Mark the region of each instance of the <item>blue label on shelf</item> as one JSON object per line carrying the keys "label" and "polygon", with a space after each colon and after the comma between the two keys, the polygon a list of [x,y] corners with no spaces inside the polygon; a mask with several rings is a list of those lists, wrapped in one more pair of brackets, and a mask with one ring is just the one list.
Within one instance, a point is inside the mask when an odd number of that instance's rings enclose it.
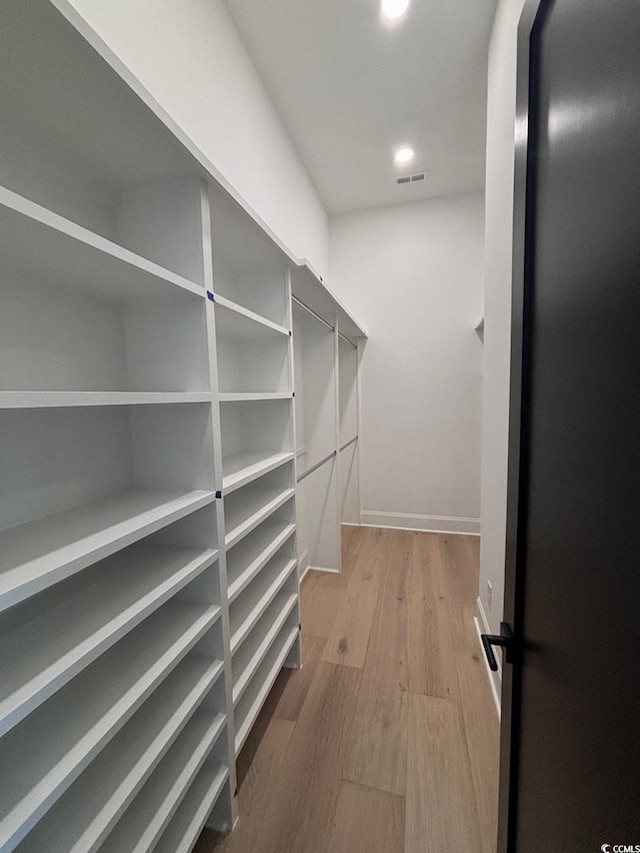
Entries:
{"label": "blue label on shelf", "polygon": [[217,490],[216,493],[216,499],[221,499],[222,497],[222,492],[221,490]]}
{"label": "blue label on shelf", "polygon": [[213,292],[207,291],[207,297],[209,300],[210,301],[214,302],[215,300]]}

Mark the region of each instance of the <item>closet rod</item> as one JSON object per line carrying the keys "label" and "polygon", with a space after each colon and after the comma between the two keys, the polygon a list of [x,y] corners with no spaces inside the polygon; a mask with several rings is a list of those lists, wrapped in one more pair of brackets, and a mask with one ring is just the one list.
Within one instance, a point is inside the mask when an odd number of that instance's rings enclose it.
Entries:
{"label": "closet rod", "polygon": [[340,453],[341,452],[354,443],[358,440],[358,435],[356,435],[339,448]]}
{"label": "closet rod", "polygon": [[335,332],[335,327],[333,326],[303,302],[296,297],[292,295],[292,300],[330,330],[330,331]]}
{"label": "closet rod", "polygon": [[304,479],[331,459],[337,455],[337,451],[333,450],[331,453],[321,460],[313,465],[297,478],[297,483],[299,483]]}
{"label": "closet rod", "polygon": [[356,343],[355,343],[350,339],[342,333],[338,332],[338,336],[347,343],[351,345],[354,349],[358,348]]}

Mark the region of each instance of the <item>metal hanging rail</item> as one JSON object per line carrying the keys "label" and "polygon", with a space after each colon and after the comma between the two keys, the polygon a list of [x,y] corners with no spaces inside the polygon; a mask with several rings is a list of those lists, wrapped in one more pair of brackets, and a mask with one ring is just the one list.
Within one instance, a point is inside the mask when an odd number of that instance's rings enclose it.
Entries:
{"label": "metal hanging rail", "polygon": [[358,435],[356,435],[339,448],[339,452],[341,452],[351,445],[357,441],[358,441]]}
{"label": "metal hanging rail", "polygon": [[319,315],[316,312],[295,296],[292,295],[292,301],[294,302],[311,315],[331,331],[335,333],[335,327]]}
{"label": "metal hanging rail", "polygon": [[350,345],[355,349],[358,349],[357,344],[341,332],[338,332],[338,337],[340,338]]}
{"label": "metal hanging rail", "polygon": [[337,455],[337,451],[334,450],[327,456],[309,468],[304,473],[297,477],[297,483],[299,483],[308,476],[322,466],[332,459]]}

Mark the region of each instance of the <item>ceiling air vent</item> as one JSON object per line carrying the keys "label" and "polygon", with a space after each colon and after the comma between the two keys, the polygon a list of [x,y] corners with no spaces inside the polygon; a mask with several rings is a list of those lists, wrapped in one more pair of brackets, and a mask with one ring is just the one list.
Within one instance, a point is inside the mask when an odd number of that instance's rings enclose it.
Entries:
{"label": "ceiling air vent", "polygon": [[396,184],[407,184],[415,182],[422,181],[425,179],[425,174],[426,173],[422,172],[411,175],[402,176],[396,178]]}

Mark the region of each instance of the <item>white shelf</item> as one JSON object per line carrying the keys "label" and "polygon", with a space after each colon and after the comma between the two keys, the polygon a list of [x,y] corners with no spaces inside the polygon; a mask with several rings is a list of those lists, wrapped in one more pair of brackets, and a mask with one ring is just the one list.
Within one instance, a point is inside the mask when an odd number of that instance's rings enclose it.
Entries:
{"label": "white shelf", "polygon": [[[197,785],[203,763],[205,767],[214,762],[206,762],[207,755],[224,729],[226,718],[222,713],[213,717],[210,713],[199,711],[188,725],[186,730],[171,749],[124,814],[100,849],[101,853],[146,853],[156,848],[156,844],[179,809],[184,797],[189,797],[194,785]],[[229,775],[227,766],[219,765],[216,769],[215,778],[219,785],[218,794]]]}
{"label": "white shelf", "polygon": [[228,599],[230,603],[235,599],[285,543],[291,538],[295,531],[296,525],[287,521],[273,522],[267,521],[262,524],[250,535],[229,551],[227,556],[228,584]]}
{"label": "white shelf", "polygon": [[293,557],[276,555],[265,567],[245,590],[233,603],[230,613],[231,631],[231,655],[235,653],[254,628],[260,618],[292,574],[297,565],[297,557]]}
{"label": "white shelf", "polygon": [[50,590],[7,612],[0,642],[0,659],[5,662],[0,690],[0,735],[5,733],[95,659],[213,563],[219,554],[215,549],[202,551],[137,544],[106,560],[66,582],[63,589]]}
{"label": "white shelf", "polygon": [[161,760],[165,756],[162,769],[157,775],[157,783],[179,790],[186,787],[185,767],[193,777],[204,760],[225,723],[224,715],[201,711],[185,706],[183,696],[172,706],[154,694],[22,841],[17,850],[21,853],[91,853],[98,849]]}
{"label": "white shelf", "polygon": [[3,769],[0,808],[4,817],[0,825],[0,849],[11,849],[57,800],[150,696],[157,696],[156,703],[192,702],[194,706],[223,673],[223,663],[195,655],[185,656],[212,626],[220,615],[219,609],[171,603],[151,617],[30,715],[0,741],[0,765]]}
{"label": "white shelf", "polygon": [[282,400],[293,399],[293,395],[291,391],[283,392],[219,392],[219,398],[221,402],[235,402],[273,400]]}
{"label": "white shelf", "polygon": [[214,291],[217,299],[219,294],[263,318],[268,318],[275,323],[284,326],[288,324],[287,299],[287,277],[290,259],[258,223],[227,193],[214,184],[210,184],[211,224],[211,240],[213,259]]}
{"label": "white shelf", "polygon": [[[157,845],[154,849],[155,853],[190,853],[228,780],[229,774],[227,767],[217,765],[213,762],[206,761],[175,813]],[[148,848],[122,848],[123,852],[131,850],[137,852]]]}
{"label": "white shelf", "polygon": [[140,392],[78,391],[0,391],[0,409],[50,408],[100,406],[121,406],[144,405],[210,403],[213,397],[207,392]]}
{"label": "white shelf", "polygon": [[216,332],[218,381],[221,402],[292,399],[293,394],[290,365],[291,345],[289,335],[277,334],[272,327],[257,323],[243,315],[217,307],[216,312]]}
{"label": "white shelf", "polygon": [[225,501],[225,524],[227,532],[225,536],[225,545],[227,549],[232,547],[289,500],[295,496],[295,489],[291,487],[283,489],[267,489],[261,488],[259,482],[247,486],[239,492],[232,493],[232,497]]}
{"label": "white shelf", "polygon": [[223,489],[224,493],[229,493],[242,486],[251,482],[264,474],[277,468],[292,460],[295,456],[292,451],[275,453],[244,453],[229,457],[223,461]]}
{"label": "white shelf", "polygon": [[215,312],[218,324],[227,333],[235,336],[252,338],[267,335],[272,331],[288,337],[290,333],[288,329],[216,293],[215,302],[217,308],[222,308],[226,311]]}
{"label": "white shelf", "polygon": [[273,684],[298,636],[299,630],[297,626],[289,630],[285,627],[270,649],[256,673],[248,690],[247,689],[234,712],[235,720],[235,750],[237,755],[240,751],[264,703]]}
{"label": "white shelf", "polygon": [[194,294],[204,298],[205,293],[202,287],[124,248],[5,188],[0,187],[0,247],[3,264],[15,271],[49,281],[61,282],[68,287],[124,301]]}
{"label": "white shelf", "polygon": [[0,532],[0,611],[12,606],[30,596],[102,559],[208,504],[215,500],[215,492],[197,490],[186,493],[143,491],[134,491],[59,513]]}
{"label": "white shelf", "polygon": [[297,592],[290,593],[285,590],[273,600],[260,619],[251,630],[250,638],[242,644],[232,660],[233,680],[233,702],[235,707],[252,680],[293,610],[297,601]]}

